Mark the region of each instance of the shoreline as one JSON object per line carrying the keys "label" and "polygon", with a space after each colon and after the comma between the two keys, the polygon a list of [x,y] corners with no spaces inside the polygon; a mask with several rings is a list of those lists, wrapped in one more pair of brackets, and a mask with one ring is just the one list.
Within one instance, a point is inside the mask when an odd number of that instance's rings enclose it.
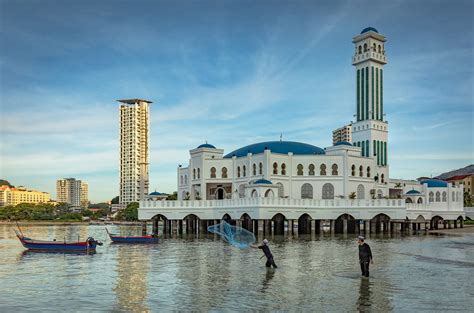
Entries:
{"label": "shoreline", "polygon": [[119,221],[102,222],[98,221],[40,221],[34,221],[28,220],[12,221],[0,220],[0,225],[9,225],[16,226],[17,221],[19,225],[46,226],[56,226],[85,225],[118,225],[137,226],[141,226],[141,222]]}
{"label": "shoreline", "polygon": [[463,228],[458,228],[444,229],[437,229],[429,230],[428,233],[431,234],[439,234],[448,235],[467,234],[474,234],[474,225],[464,225]]}

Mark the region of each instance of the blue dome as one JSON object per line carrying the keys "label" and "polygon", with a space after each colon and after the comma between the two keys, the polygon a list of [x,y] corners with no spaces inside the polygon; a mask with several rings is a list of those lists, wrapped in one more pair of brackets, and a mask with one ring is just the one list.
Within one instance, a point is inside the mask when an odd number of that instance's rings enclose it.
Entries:
{"label": "blue dome", "polygon": [[295,155],[324,155],[325,151],[319,147],[308,144],[298,142],[286,141],[271,141],[267,142],[264,142],[252,144],[241,148],[227,154],[223,158],[231,158],[234,156],[238,157],[242,157],[247,155],[247,153],[258,154],[262,153],[266,150],[271,150],[272,153],[287,154],[291,152]]}
{"label": "blue dome", "polygon": [[216,147],[210,144],[206,143],[204,144],[202,144],[197,147],[197,149],[202,148],[207,148],[216,149]]}
{"label": "blue dome", "polygon": [[149,194],[151,196],[158,196],[163,195],[165,194],[155,191]]}
{"label": "blue dome", "polygon": [[427,184],[428,186],[428,188],[441,188],[446,187],[448,186],[447,182],[440,180],[431,179],[429,180],[425,180],[421,181],[421,184]]}
{"label": "blue dome", "polygon": [[352,144],[346,141],[340,141],[342,142],[338,142],[334,144],[334,146],[338,146],[343,145],[352,146]]}
{"label": "blue dome", "polygon": [[420,194],[420,192],[418,191],[413,189],[413,190],[408,191],[406,194]]}
{"label": "blue dome", "polygon": [[377,29],[376,29],[373,27],[367,27],[363,29],[360,34],[361,34],[371,31],[378,33]]}
{"label": "blue dome", "polygon": [[264,179],[259,179],[254,182],[252,183],[255,184],[272,184],[272,182],[268,180]]}

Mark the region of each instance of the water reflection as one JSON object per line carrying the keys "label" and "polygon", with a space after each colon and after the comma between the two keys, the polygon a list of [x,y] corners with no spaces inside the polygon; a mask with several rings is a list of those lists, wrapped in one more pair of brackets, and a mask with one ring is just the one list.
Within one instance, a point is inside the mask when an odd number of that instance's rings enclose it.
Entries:
{"label": "water reflection", "polygon": [[273,268],[268,268],[267,267],[265,276],[262,282],[262,287],[260,290],[262,293],[266,291],[271,285],[271,282],[275,275],[275,271],[277,271]]}
{"label": "water reflection", "polygon": [[372,292],[370,288],[371,288],[372,283],[370,283],[370,279],[369,278],[361,277],[360,281],[359,290],[359,297],[356,304],[357,310],[357,311],[362,312],[364,312],[370,308],[372,304]]}

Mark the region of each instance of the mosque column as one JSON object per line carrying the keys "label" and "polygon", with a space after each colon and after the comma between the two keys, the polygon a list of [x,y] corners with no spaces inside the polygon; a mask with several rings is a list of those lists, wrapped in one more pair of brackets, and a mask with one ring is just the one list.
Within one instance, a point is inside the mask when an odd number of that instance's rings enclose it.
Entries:
{"label": "mosque column", "polygon": [[147,222],[145,221],[143,222],[142,223],[142,234],[144,237],[147,233]]}
{"label": "mosque column", "polygon": [[334,235],[335,233],[335,220],[330,220],[330,227],[331,235]]}
{"label": "mosque column", "polygon": [[464,226],[464,220],[460,220],[460,228],[463,228]]}
{"label": "mosque column", "polygon": [[311,234],[314,235],[315,233],[315,228],[316,222],[313,218],[310,222],[311,224]]}
{"label": "mosque column", "polygon": [[347,235],[347,221],[348,223],[347,219],[343,219],[343,234],[346,235]]}
{"label": "mosque column", "polygon": [[458,224],[457,226],[457,220],[454,220],[454,228],[457,228]]}
{"label": "mosque column", "polygon": [[391,233],[391,222],[389,222],[391,221],[387,222],[387,232],[390,233]]}
{"label": "mosque column", "polygon": [[173,230],[173,234],[177,234],[178,232],[178,225],[177,220],[173,220],[172,223],[173,223],[172,228]]}
{"label": "mosque column", "polygon": [[289,236],[293,235],[293,220],[291,219],[289,219],[287,220],[288,224],[288,234]]}
{"label": "mosque column", "polygon": [[298,225],[298,220],[293,220],[293,231],[292,229],[293,235],[297,237],[299,235],[298,228],[299,228]]}
{"label": "mosque column", "polygon": [[158,232],[158,221],[157,219],[153,219],[152,222],[152,232],[155,234],[159,233]]}

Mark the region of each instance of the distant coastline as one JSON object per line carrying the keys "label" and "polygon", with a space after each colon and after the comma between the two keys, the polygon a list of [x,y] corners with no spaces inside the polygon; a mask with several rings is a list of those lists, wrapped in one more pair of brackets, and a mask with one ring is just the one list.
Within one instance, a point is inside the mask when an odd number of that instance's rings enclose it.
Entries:
{"label": "distant coastline", "polygon": [[99,221],[66,221],[60,220],[56,221],[52,220],[42,221],[36,220],[24,220],[14,221],[0,220],[0,225],[9,225],[16,226],[15,222],[18,222],[19,225],[40,226],[55,226],[62,225],[60,226],[77,225],[118,225],[137,226],[141,226],[141,222],[121,221],[109,221],[105,222]]}

